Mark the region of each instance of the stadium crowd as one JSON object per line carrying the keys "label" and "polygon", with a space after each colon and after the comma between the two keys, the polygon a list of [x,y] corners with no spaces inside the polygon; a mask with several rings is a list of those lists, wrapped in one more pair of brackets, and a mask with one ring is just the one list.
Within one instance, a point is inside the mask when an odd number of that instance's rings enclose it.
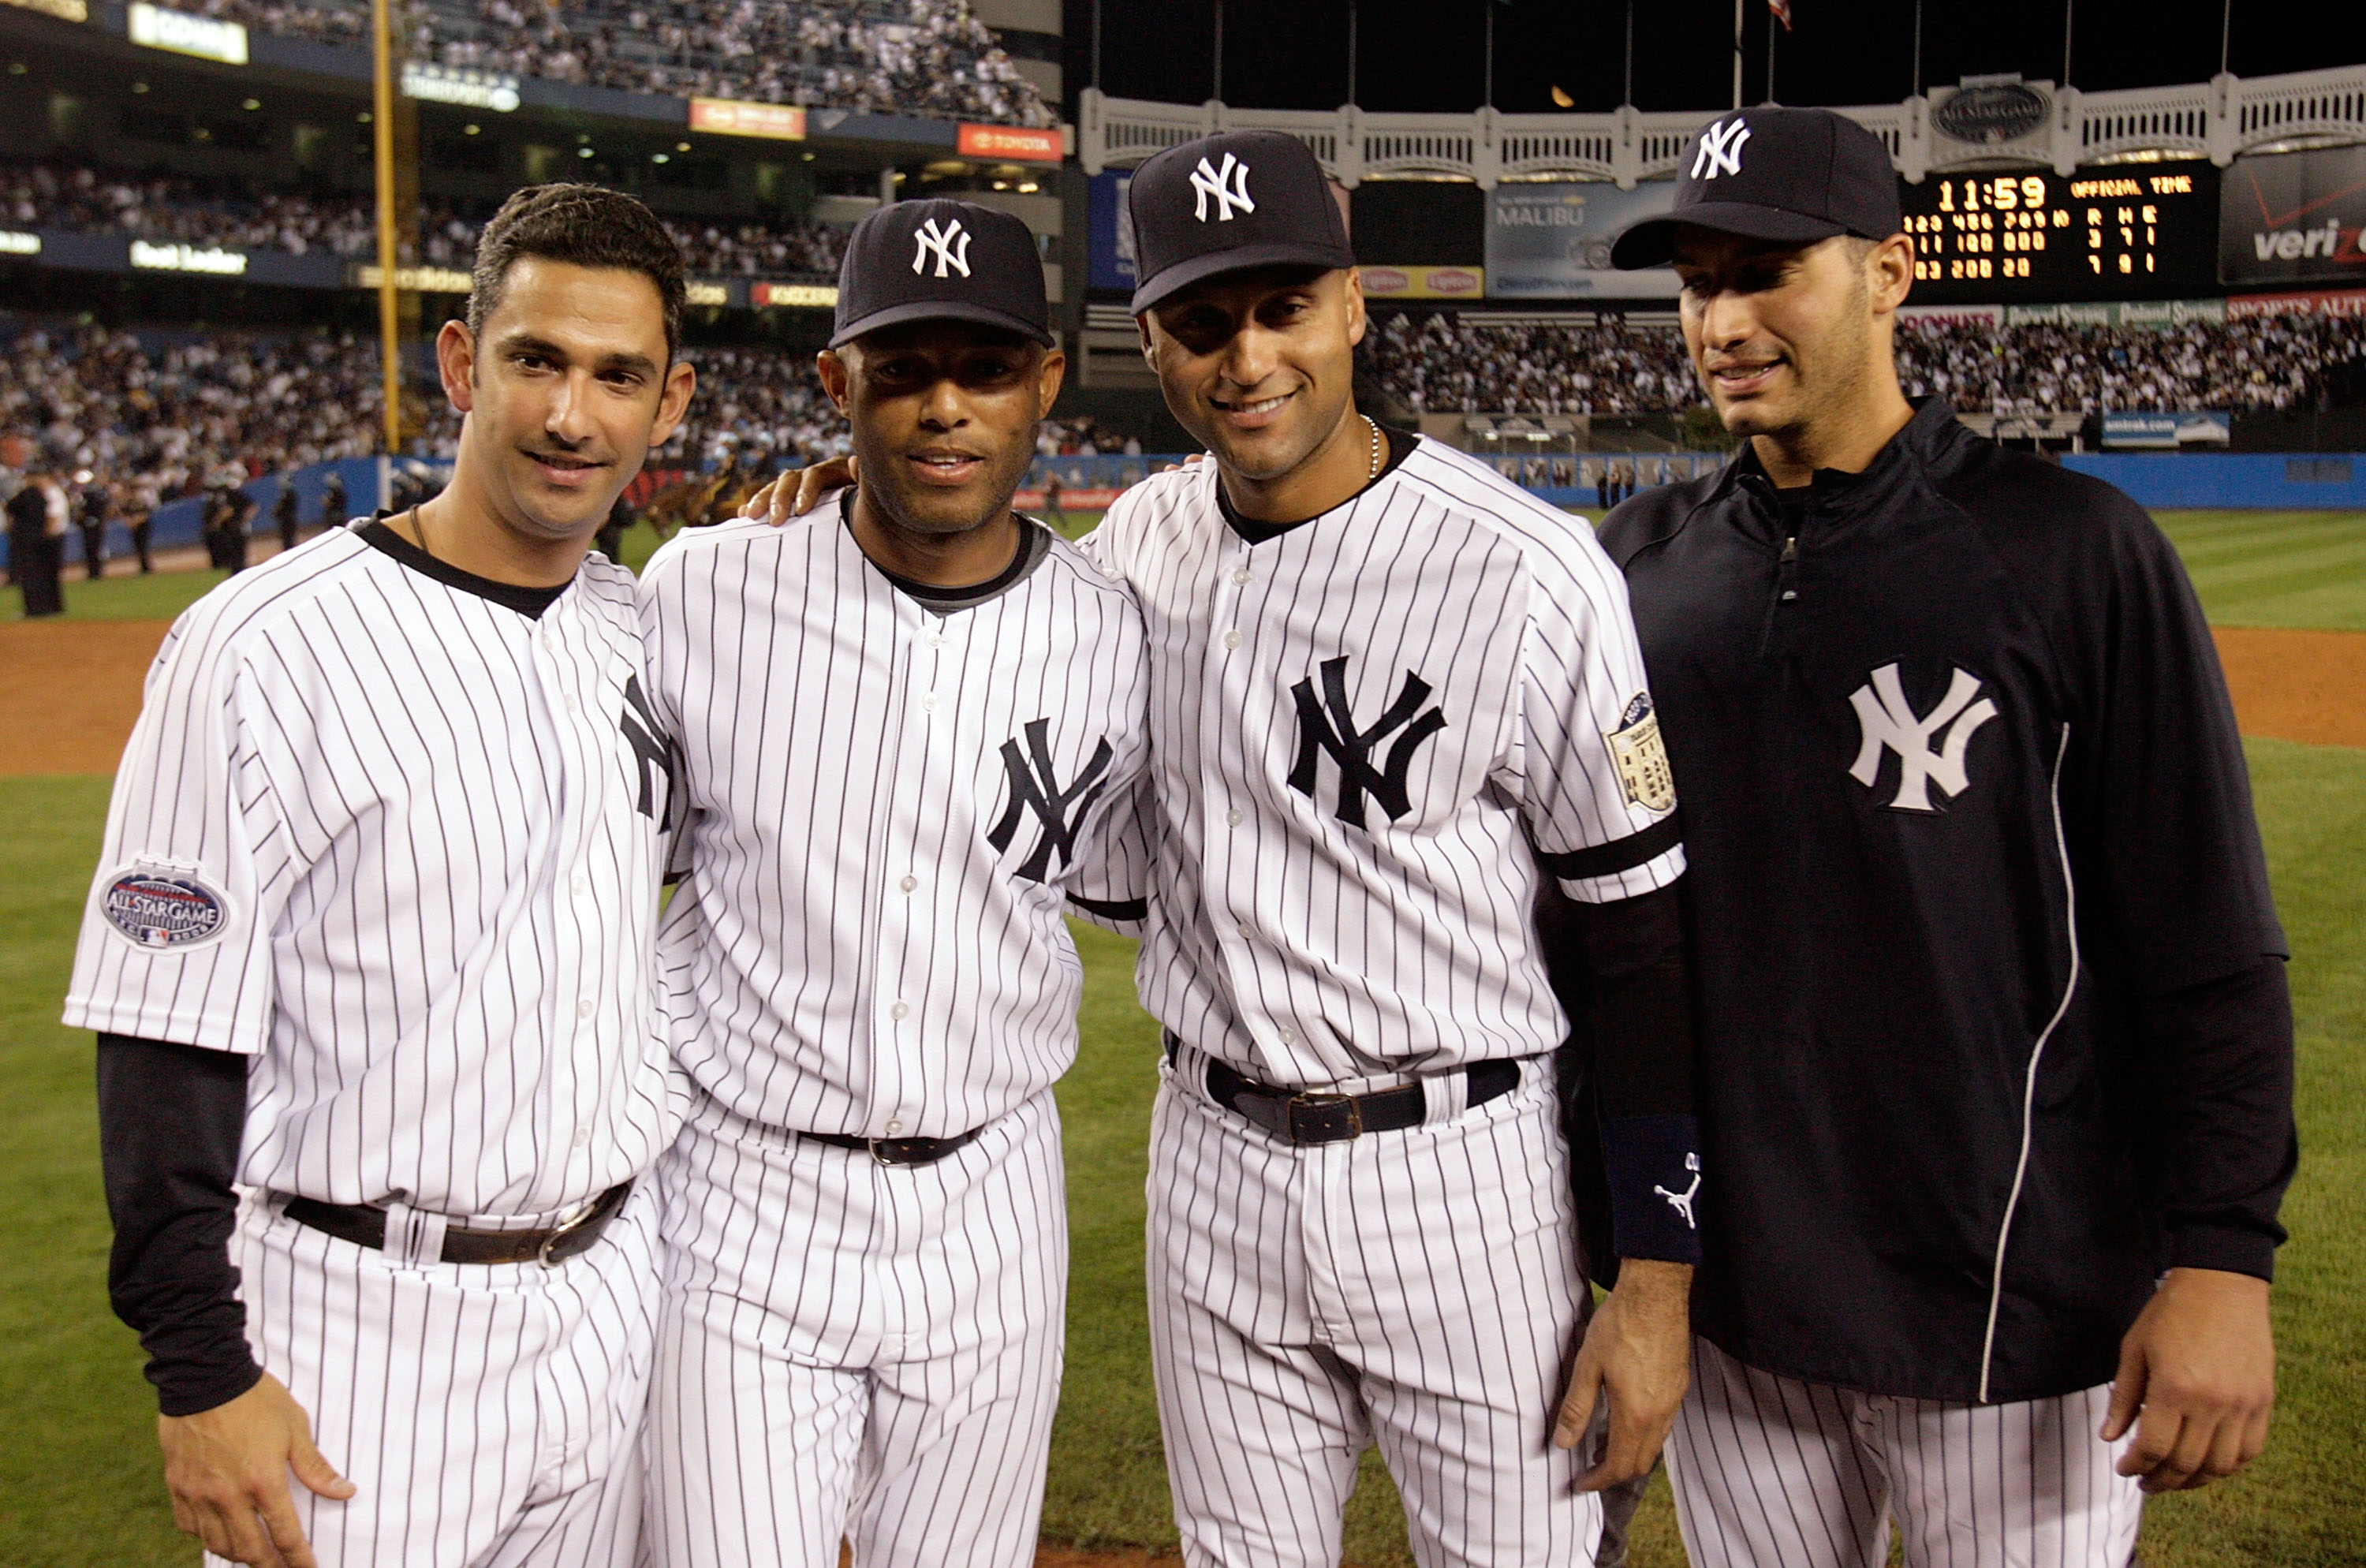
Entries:
{"label": "stadium crowd", "polygon": [[[408,9],[411,57],[446,66],[675,96],[699,96],[1037,126],[1055,125],[1057,117],[963,0],[416,0]],[[185,8],[272,33],[348,46],[366,40],[371,11],[357,0],[189,0]]]}
{"label": "stadium crowd", "polygon": [[108,175],[86,166],[41,164],[0,164],[0,209],[16,226],[68,231],[119,232],[145,239],[305,254],[324,251],[343,257],[366,254],[376,248],[374,216],[366,200],[274,194],[251,195],[171,175]]}
{"label": "stadium crowd", "polygon": [[48,464],[84,470],[141,490],[153,503],[197,492],[227,473],[240,479],[282,468],[375,451],[381,403],[376,344],[347,337],[248,338],[177,333],[151,339],[96,326],[67,330],[28,329],[13,333],[0,360],[0,433],[26,439]]}
{"label": "stadium crowd", "polygon": [[1440,311],[1376,315],[1361,350],[1380,383],[1415,411],[1614,414],[1680,409],[1701,399],[1681,337],[1673,331],[1652,327],[1631,328],[1614,316],[1594,326],[1560,323],[1496,324]]}
{"label": "stadium crowd", "polygon": [[[0,163],[0,216],[17,226],[66,231],[118,232],[142,239],[367,258],[377,250],[374,209],[366,197],[247,194],[237,187],[175,175],[112,174],[80,165]],[[678,218],[666,220],[693,276],[836,276],[847,231],[836,226],[787,220],[722,221]],[[428,265],[467,269],[472,263],[479,231],[490,211],[479,213],[439,204],[422,212],[416,256]]]}
{"label": "stadium crowd", "polygon": [[[2160,328],[1919,320],[1903,322],[1896,342],[1901,380],[1910,395],[1942,394],[1963,412],[2063,413],[2126,410],[2292,410],[2320,401],[2366,367],[2366,321],[2340,317],[2273,316]],[[1630,327],[1608,317],[1600,324],[1497,324],[1443,311],[1378,316],[1362,351],[1381,384],[1417,411],[1605,414],[1680,411],[1703,400],[1679,333],[1667,327]]]}
{"label": "stadium crowd", "polygon": [[2094,412],[2108,410],[2294,410],[2319,401],[2348,367],[2366,362],[2366,324],[2355,319],[2287,315],[2162,328],[1910,321],[1897,338],[1901,381],[1910,395],[1942,394],[1959,411],[2006,413]]}

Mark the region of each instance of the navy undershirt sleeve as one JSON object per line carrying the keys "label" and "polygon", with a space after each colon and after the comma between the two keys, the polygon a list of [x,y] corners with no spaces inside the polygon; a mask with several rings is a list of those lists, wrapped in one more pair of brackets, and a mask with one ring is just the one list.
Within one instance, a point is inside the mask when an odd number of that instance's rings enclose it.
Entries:
{"label": "navy undershirt sleeve", "polygon": [[[1617,1257],[1697,1264],[1701,1255],[1696,1209],[1702,1184],[1696,1096],[1697,1054],[1686,949],[1677,894],[1673,886],[1599,906],[1559,900],[1545,936],[1556,972],[1556,988],[1572,1015],[1583,1047],[1582,1074],[1594,1111],[1612,1248]],[[1593,1173],[1573,1169],[1583,1208]],[[1586,1128],[1572,1127],[1572,1139],[1584,1137]]]}
{"label": "navy undershirt sleeve", "polygon": [[115,1233],[109,1269],[109,1299],[118,1317],[140,1334],[163,1415],[182,1416],[212,1408],[250,1390],[262,1376],[244,1337],[245,1318],[229,1248],[238,1202],[233,1184],[245,1119],[248,1059],[237,1054],[105,1033],[98,1036],[97,1089],[105,1191]]}

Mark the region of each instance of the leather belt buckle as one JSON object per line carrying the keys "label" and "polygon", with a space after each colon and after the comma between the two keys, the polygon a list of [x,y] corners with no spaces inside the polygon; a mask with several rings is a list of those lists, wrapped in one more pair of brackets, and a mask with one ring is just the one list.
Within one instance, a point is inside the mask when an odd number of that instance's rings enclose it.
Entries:
{"label": "leather belt buckle", "polygon": [[918,1156],[908,1141],[894,1139],[878,1139],[870,1141],[869,1148],[875,1161],[882,1166],[893,1167],[908,1166],[928,1162]]}
{"label": "leather belt buckle", "polygon": [[1353,1140],[1361,1135],[1364,1130],[1360,1105],[1355,1096],[1329,1093],[1298,1093],[1285,1102],[1285,1121],[1290,1141],[1306,1145]]}
{"label": "leather belt buckle", "polygon": [[575,1255],[576,1248],[559,1257],[559,1248],[571,1237],[591,1230],[596,1233],[620,1208],[633,1183],[627,1181],[598,1196],[577,1213],[547,1232],[534,1254],[534,1261],[546,1269],[554,1269]]}
{"label": "leather belt buckle", "polygon": [[569,1237],[591,1224],[600,1213],[602,1205],[596,1201],[546,1233],[535,1255],[535,1261],[545,1269],[556,1268],[564,1259],[554,1257],[555,1249]]}

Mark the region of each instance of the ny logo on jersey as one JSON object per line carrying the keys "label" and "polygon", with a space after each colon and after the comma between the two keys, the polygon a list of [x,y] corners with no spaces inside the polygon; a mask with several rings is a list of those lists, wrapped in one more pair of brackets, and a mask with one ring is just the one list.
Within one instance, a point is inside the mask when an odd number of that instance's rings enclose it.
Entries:
{"label": "ny logo on jersey", "polygon": [[1868,789],[1877,782],[1885,750],[1895,750],[1900,761],[1899,786],[1887,806],[1898,810],[1934,812],[1942,808],[1930,800],[1929,786],[1935,784],[1946,797],[1959,795],[1968,786],[1965,756],[1972,734],[1999,714],[1994,703],[1983,698],[1974,703],[1982,682],[1957,667],[1947,693],[1929,716],[1918,717],[1902,689],[1897,663],[1879,668],[1850,698],[1863,731],[1861,749],[1849,773]]}
{"label": "ny logo on jersey", "polygon": [[1692,1175],[1692,1181],[1681,1194],[1659,1184],[1652,1190],[1667,1201],[1690,1229],[1697,1229],[1693,1206],[1701,1184],[1699,1156],[1696,1153],[1685,1155],[1684,1167]]}
{"label": "ny logo on jersey", "polygon": [[[1439,707],[1421,711],[1433,688],[1409,670],[1395,699],[1368,729],[1357,728],[1346,690],[1346,655],[1320,664],[1321,699],[1316,696],[1314,678],[1301,679],[1292,689],[1300,721],[1299,750],[1287,784],[1311,798],[1316,798],[1318,758],[1327,751],[1337,766],[1340,776],[1337,818],[1345,827],[1365,829],[1365,797],[1369,795],[1391,821],[1412,808],[1407,785],[1411,766],[1421,746],[1448,725]],[[1382,767],[1376,769],[1369,759],[1375,744],[1396,733]]]}
{"label": "ny logo on jersey", "polygon": [[931,254],[937,259],[933,276],[941,279],[949,276],[949,267],[966,278],[971,276],[971,268],[966,259],[973,237],[957,218],[941,224],[935,219],[923,223],[915,231],[916,251],[911,269],[918,275],[923,272]]}
{"label": "ny logo on jersey", "polygon": [[654,782],[660,777],[666,781],[670,803],[673,787],[672,759],[670,747],[659,736],[659,725],[637,676],[628,676],[625,690],[626,711],[620,715],[620,728],[634,753],[640,781],[636,810],[655,819],[660,817],[655,799]]}
{"label": "ny logo on jersey", "polygon": [[1208,220],[1208,202],[1212,198],[1217,204],[1216,221],[1231,221],[1236,210],[1251,214],[1256,209],[1248,191],[1249,166],[1228,151],[1223,155],[1221,166],[1213,165],[1203,155],[1189,177],[1195,195],[1195,219],[1205,223]]}
{"label": "ny logo on jersey", "polygon": [[1105,735],[1077,777],[1064,789],[1058,783],[1048,739],[1049,718],[1039,718],[1024,725],[1025,747],[1014,737],[999,748],[1009,787],[1008,803],[986,838],[997,853],[1008,850],[1028,813],[1031,813],[1042,828],[1042,836],[1014,874],[1024,880],[1043,882],[1056,851],[1064,866],[1074,860],[1076,835],[1086,815],[1104,788],[1114,752]]}
{"label": "ny logo on jersey", "polygon": [[1741,172],[1742,148],[1751,136],[1751,129],[1745,121],[1738,118],[1729,121],[1718,120],[1703,131],[1695,160],[1689,172],[1693,179],[1714,178],[1721,175],[1739,175]]}

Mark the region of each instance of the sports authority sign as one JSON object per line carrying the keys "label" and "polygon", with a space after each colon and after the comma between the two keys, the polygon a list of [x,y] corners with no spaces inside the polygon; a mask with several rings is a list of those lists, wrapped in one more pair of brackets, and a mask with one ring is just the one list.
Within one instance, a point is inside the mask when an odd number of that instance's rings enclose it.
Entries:
{"label": "sports authority sign", "polygon": [[806,110],[799,107],[700,97],[693,97],[688,104],[688,127],[692,131],[779,140],[804,140],[806,135]]}
{"label": "sports authority sign", "polygon": [[2226,173],[2222,183],[2219,258],[2219,279],[2229,285],[2366,282],[2366,153],[2364,145],[2239,159]]}
{"label": "sports authority sign", "polygon": [[1484,295],[1484,269],[1480,267],[1432,265],[1409,265],[1402,266],[1366,265],[1358,268],[1365,297],[1374,299],[1479,299]]}
{"label": "sports authority sign", "polygon": [[964,157],[1054,164],[1061,162],[1065,152],[1063,132],[1057,128],[1042,129],[964,123],[958,127],[957,152]]}
{"label": "sports authority sign", "polygon": [[2227,320],[2241,320],[2267,316],[2297,315],[2352,319],[2366,318],[2366,288],[2258,295],[2231,298],[2225,303]]}

